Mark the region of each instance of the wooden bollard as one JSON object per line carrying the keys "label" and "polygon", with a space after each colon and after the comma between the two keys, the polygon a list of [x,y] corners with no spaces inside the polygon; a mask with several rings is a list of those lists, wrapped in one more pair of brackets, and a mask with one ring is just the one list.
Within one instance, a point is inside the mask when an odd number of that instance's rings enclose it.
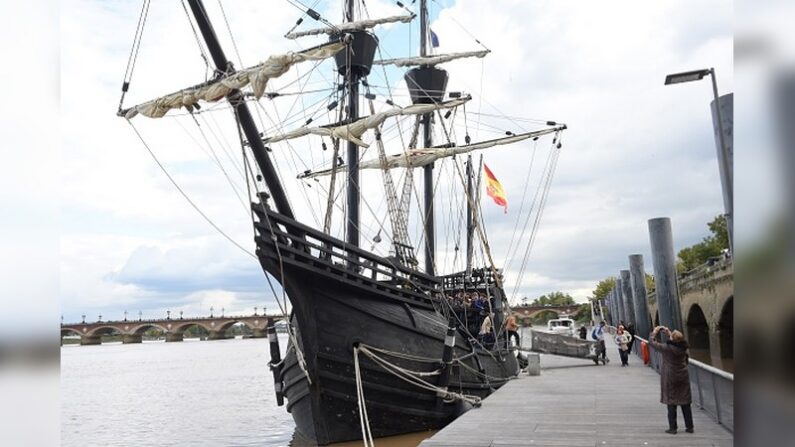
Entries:
{"label": "wooden bollard", "polygon": [[283,383],[281,375],[282,367],[280,349],[279,343],[273,319],[267,319],[267,330],[270,347],[270,359],[269,366],[273,374],[274,380],[274,388],[278,407],[284,405],[283,387]]}
{"label": "wooden bollard", "polygon": [[443,389],[444,391],[441,390],[437,391],[437,408],[441,408],[443,406],[452,367],[452,360],[455,343],[456,328],[452,324],[447,330],[444,342],[444,346],[442,356],[442,367],[439,378],[438,387]]}

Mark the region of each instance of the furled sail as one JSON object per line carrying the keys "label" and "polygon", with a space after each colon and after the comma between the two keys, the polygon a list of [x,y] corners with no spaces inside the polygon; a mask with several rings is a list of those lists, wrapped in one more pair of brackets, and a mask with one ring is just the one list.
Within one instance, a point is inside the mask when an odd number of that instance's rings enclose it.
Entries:
{"label": "furled sail", "polygon": [[250,84],[256,97],[259,98],[264,94],[267,83],[270,79],[279,77],[285,73],[294,65],[301,62],[322,60],[331,57],[344,48],[346,44],[342,42],[334,42],[301,51],[270,56],[266,61],[255,66],[244,69],[205,84],[185,89],[144,103],[123,111],[119,113],[129,119],[139,114],[152,118],[159,118],[165,116],[170,110],[185,107],[191,110],[199,101],[214,102],[220,100],[234,90],[243,88]]}
{"label": "furled sail", "polygon": [[398,67],[403,67],[427,65],[428,66],[443,63],[462,58],[474,57],[483,58],[491,51],[488,50],[479,50],[481,51],[462,52],[427,56],[423,56],[382,60],[372,62],[377,65],[394,65]]}
{"label": "furled sail", "polygon": [[[447,145],[428,148],[422,148],[409,150],[402,154],[398,154],[386,157],[386,166],[378,159],[363,161],[359,163],[359,169],[385,169],[415,167],[421,167],[432,163],[439,159],[500,145],[515,143],[524,140],[558,132],[565,129],[565,125],[557,125],[555,127],[488,140],[460,146],[451,146]],[[332,169],[324,169],[324,170],[303,172],[297,178],[312,178],[331,174]],[[337,165],[337,172],[341,172],[347,168],[343,165]]]}
{"label": "furled sail", "polygon": [[334,35],[349,31],[368,29],[381,24],[396,23],[398,22],[407,23],[416,17],[415,13],[408,15],[393,16],[376,19],[368,19],[342,23],[327,27],[307,30],[298,32],[292,32],[285,35],[286,38],[291,39],[307,36],[323,34]]}
{"label": "furled sail", "polygon": [[378,127],[389,117],[405,115],[420,115],[430,113],[439,110],[453,108],[463,104],[470,100],[471,96],[461,98],[436,104],[415,104],[405,107],[397,107],[365,117],[351,123],[337,126],[319,127],[302,127],[295,130],[263,139],[264,143],[272,143],[300,137],[311,134],[330,137],[345,140],[365,148],[370,146],[360,139],[366,131]]}

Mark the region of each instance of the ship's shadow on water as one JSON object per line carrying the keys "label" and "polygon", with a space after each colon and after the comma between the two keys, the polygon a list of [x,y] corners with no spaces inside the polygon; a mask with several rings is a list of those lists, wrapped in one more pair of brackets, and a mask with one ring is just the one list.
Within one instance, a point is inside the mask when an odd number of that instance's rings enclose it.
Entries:
{"label": "ship's shadow on water", "polygon": [[[374,439],[375,443],[380,447],[413,447],[418,446],[421,442],[438,432],[435,430],[404,434],[402,435]],[[304,438],[299,432],[295,431],[289,445],[291,447],[316,447],[317,445],[314,441]],[[329,447],[359,447],[363,444],[361,440],[330,444]]]}

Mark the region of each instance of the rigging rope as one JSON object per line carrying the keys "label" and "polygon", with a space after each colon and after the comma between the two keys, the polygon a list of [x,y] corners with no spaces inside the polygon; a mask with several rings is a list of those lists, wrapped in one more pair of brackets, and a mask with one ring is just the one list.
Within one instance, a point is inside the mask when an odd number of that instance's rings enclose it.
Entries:
{"label": "rigging rope", "polygon": [[233,239],[226,233],[205,214],[179,185],[160,161],[149,146],[133,123],[128,118],[127,121],[148,152],[172,184],[201,217],[225,238],[235,246],[250,256],[257,259],[256,255],[248,250]]}

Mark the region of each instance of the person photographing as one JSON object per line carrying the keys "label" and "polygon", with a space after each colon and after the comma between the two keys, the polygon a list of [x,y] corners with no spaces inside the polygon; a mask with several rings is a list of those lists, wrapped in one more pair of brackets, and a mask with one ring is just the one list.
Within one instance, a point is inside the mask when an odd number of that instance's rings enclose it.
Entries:
{"label": "person photographing", "polygon": [[[661,383],[661,403],[667,405],[667,412],[669,428],[665,433],[677,434],[677,406],[681,406],[687,433],[694,433],[691,405],[692,401],[688,367],[688,344],[679,330],[672,331],[662,326],[656,326],[650,335],[649,340],[652,347],[662,354],[663,359],[660,373]],[[663,333],[668,335],[668,340],[664,342],[658,340],[659,335]]]}

